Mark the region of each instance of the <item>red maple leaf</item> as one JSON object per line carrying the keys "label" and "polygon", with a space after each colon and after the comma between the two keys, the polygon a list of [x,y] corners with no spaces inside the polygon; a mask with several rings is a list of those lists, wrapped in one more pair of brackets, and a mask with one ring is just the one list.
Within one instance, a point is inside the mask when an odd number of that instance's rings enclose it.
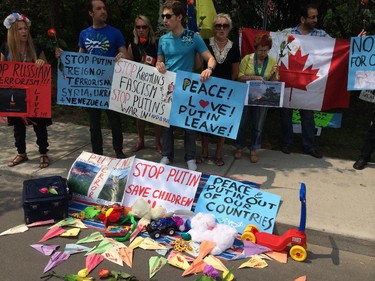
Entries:
{"label": "red maple leaf", "polygon": [[320,69],[312,69],[312,65],[305,69],[305,65],[309,55],[308,54],[303,56],[301,54],[301,49],[297,49],[299,50],[293,55],[289,52],[288,61],[289,68],[286,67],[282,61],[279,69],[280,77],[280,81],[285,81],[285,88],[291,88],[289,100],[290,102],[291,100],[293,88],[295,88],[306,91],[308,89],[305,87],[318,78],[320,77],[316,75]]}

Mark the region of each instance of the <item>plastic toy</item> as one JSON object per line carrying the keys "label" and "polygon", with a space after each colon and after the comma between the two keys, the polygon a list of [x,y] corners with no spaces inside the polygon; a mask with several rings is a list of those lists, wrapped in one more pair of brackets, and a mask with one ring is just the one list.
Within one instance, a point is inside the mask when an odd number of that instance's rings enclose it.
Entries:
{"label": "plastic toy", "polygon": [[286,249],[290,243],[292,245],[289,250],[289,253],[292,259],[299,262],[305,261],[307,257],[307,253],[306,248],[307,248],[306,239],[305,229],[306,223],[306,187],[304,183],[301,183],[300,191],[301,211],[300,224],[298,229],[293,229],[287,230],[284,234],[280,236],[263,232],[259,232],[256,226],[252,225],[248,225],[245,230],[241,236],[241,241],[250,241],[257,244],[265,246],[275,251],[282,251]]}
{"label": "plastic toy", "polygon": [[174,221],[172,217],[167,217],[169,218],[162,218],[158,220],[154,220],[149,224],[146,226],[147,231],[151,237],[156,239],[160,238],[162,234],[172,236],[176,233],[175,232],[179,230],[177,225],[175,221]]}

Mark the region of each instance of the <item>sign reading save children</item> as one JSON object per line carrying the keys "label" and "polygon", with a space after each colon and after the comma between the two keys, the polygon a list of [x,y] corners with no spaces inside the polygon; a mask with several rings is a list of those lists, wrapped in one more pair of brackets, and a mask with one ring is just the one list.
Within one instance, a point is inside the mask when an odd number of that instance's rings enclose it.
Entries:
{"label": "sign reading save children", "polygon": [[236,228],[239,233],[243,232],[247,225],[252,224],[256,225],[260,231],[272,233],[274,226],[276,217],[280,202],[280,196],[265,192],[231,179],[211,175],[207,181],[199,198],[195,209],[195,213],[201,212],[206,213],[210,213],[214,215],[220,223],[228,224]]}
{"label": "sign reading save children", "polygon": [[71,52],[64,52],[61,56],[61,61],[62,67],[59,67],[58,74],[58,84],[57,103],[60,104],[84,107],[108,109],[109,98],[114,66],[115,63],[114,58],[88,54]]}
{"label": "sign reading save children", "polygon": [[175,126],[225,137],[235,139],[237,135],[248,86],[244,83],[235,82],[223,79],[212,77],[203,84],[200,80],[200,75],[189,72],[178,71],[177,74],[173,97],[173,104],[170,117],[170,124]]}
{"label": "sign reading save children", "polygon": [[200,179],[201,173],[171,166],[164,165],[149,161],[139,159],[135,159],[131,173],[125,189],[124,197],[122,203],[123,206],[132,206],[138,198],[142,198],[149,202],[152,207],[158,206],[162,206],[166,208],[167,212],[178,210],[190,210],[193,204],[194,199]]}

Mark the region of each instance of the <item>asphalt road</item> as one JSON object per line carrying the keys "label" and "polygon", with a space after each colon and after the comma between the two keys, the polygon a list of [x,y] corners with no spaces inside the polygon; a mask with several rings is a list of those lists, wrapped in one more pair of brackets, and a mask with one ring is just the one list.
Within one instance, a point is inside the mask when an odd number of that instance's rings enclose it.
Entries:
{"label": "asphalt road", "polygon": [[[288,281],[293,280],[306,274],[308,280],[338,280],[342,281],[363,280],[375,280],[375,257],[368,256],[342,251],[336,248],[332,240],[332,247],[324,247],[317,245],[308,244],[308,259],[302,264],[289,259],[287,264],[282,264],[275,261],[268,261],[269,266],[263,269],[238,269],[239,265],[247,260],[241,260],[223,263],[229,268],[234,268],[235,280],[269,280]],[[19,234],[3,236],[0,237],[0,259],[1,263],[0,280],[5,281],[20,281],[39,280],[43,270],[50,257],[41,254],[29,245],[37,243],[46,232],[46,226],[42,227],[31,228],[27,231]],[[22,195],[22,178],[1,174],[0,179],[0,232],[23,223]],[[158,255],[153,251],[145,251],[141,249],[135,249],[132,268],[125,266],[121,267],[105,259],[90,275],[99,280],[98,275],[99,270],[104,267],[112,270],[123,271],[133,275],[142,280],[148,280],[148,261],[151,256]],[[85,259],[84,254],[74,254],[67,261],[53,269],[61,275],[72,274],[85,267]],[[198,276],[181,277],[182,271],[166,264],[155,276],[153,280],[193,280]],[[58,237],[47,241],[48,244],[59,244],[62,251],[66,243],[74,243],[77,238],[62,238]],[[89,229],[81,231],[81,238],[96,230]],[[89,243],[87,246],[94,246]]]}

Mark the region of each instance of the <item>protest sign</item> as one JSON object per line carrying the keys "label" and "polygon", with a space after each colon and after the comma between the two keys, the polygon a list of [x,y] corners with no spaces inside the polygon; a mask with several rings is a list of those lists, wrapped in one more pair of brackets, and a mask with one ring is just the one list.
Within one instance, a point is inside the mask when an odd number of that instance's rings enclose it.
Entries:
{"label": "protest sign", "polygon": [[207,181],[200,195],[195,209],[195,213],[201,212],[206,213],[210,213],[214,215],[220,223],[224,223],[236,228],[239,233],[242,233],[248,224],[253,224],[257,226],[260,231],[272,233],[280,202],[280,196],[269,193],[252,187],[235,180],[211,175]]}
{"label": "protest sign", "polygon": [[282,107],[283,103],[285,83],[284,82],[268,81],[251,80],[247,82],[248,86],[248,90],[246,99],[245,104],[248,105],[258,106],[273,107]]}
{"label": "protest sign", "polygon": [[[318,112],[314,112],[314,120],[315,126],[320,127],[337,128],[341,128],[342,118],[342,113],[336,113]],[[293,124],[300,124],[301,122],[301,118],[299,110],[294,109],[293,111],[292,120]]]}
{"label": "protest sign", "polygon": [[242,114],[245,98],[247,91],[247,84],[213,77],[203,83],[200,80],[200,75],[188,72],[178,71],[177,74],[172,107],[170,118],[170,124],[175,126],[234,139],[237,137],[238,129]]}
{"label": "protest sign", "polygon": [[369,90],[362,90],[359,96],[359,98],[363,100],[368,102],[375,103],[375,91]]}
{"label": "protest sign", "polygon": [[350,47],[349,69],[348,80],[348,90],[368,90],[375,89],[375,35],[370,36],[353,37],[351,38]]}
{"label": "protest sign", "polygon": [[70,189],[74,194],[74,196],[85,200],[86,201],[102,205],[109,205],[121,202],[126,184],[128,180],[130,171],[134,160],[134,156],[124,159],[118,159],[99,155],[87,152],[82,152],[72,165],[68,175],[68,184]]}
{"label": "protest sign", "polygon": [[59,67],[58,74],[57,104],[85,107],[108,109],[109,99],[114,66],[115,62],[114,59],[115,58],[82,53],[68,52],[63,52],[61,58],[62,70]]}
{"label": "protest sign", "polygon": [[193,204],[195,195],[200,181],[201,173],[189,170],[161,164],[139,159],[135,159],[131,173],[126,187],[122,204],[124,206],[132,206],[138,198],[142,198],[150,203],[152,207],[160,205],[166,208],[168,213],[177,210],[190,210]]}
{"label": "protest sign", "polygon": [[51,118],[51,67],[48,63],[39,68],[35,66],[35,63],[23,62],[0,62],[0,116],[27,117],[36,117]]}
{"label": "protest sign", "polygon": [[110,97],[109,108],[122,113],[163,126],[169,127],[169,119],[171,107],[174,86],[176,73],[168,71],[164,74],[159,73],[155,67],[127,60],[121,59],[115,66]]}

